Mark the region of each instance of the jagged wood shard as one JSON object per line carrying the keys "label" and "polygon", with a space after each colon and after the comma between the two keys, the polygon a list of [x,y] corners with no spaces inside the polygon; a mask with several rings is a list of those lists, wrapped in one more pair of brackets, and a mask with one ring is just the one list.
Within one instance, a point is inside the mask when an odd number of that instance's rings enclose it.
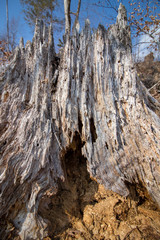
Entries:
{"label": "jagged wood shard", "polygon": [[157,111],[160,107],[159,103],[153,98],[149,94],[138,78],[132,60],[130,30],[127,24],[126,9],[120,4],[117,22],[106,31],[102,25],[92,35],[88,19],[82,33],[75,32],[73,36],[67,39],[59,64],[55,53],[52,35],[52,28],[47,29],[42,22],[37,20],[33,42],[27,42],[25,48],[22,40],[5,72],[1,72],[0,81],[0,200],[0,217],[9,216],[17,230],[21,239],[43,239],[47,234],[48,221],[38,214],[40,201],[46,197],[55,195],[58,191],[59,181],[63,184],[66,180],[65,168],[63,164],[63,157],[68,149],[76,150],[77,146],[77,136],[83,157],[87,159],[87,169],[91,176],[108,189],[112,190],[124,196],[128,196],[132,191],[132,186],[142,185],[154,201],[159,205],[160,201],[160,122]]}

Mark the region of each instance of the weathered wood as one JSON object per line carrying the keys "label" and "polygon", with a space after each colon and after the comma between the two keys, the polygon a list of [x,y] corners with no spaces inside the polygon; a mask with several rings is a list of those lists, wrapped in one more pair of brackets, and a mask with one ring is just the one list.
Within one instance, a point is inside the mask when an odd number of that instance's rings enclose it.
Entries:
{"label": "weathered wood", "polygon": [[103,26],[99,26],[97,30],[92,35],[88,19],[81,34],[75,32],[74,36],[67,39],[59,65],[55,54],[51,28],[47,29],[42,22],[37,21],[33,42],[28,42],[24,48],[22,40],[16,49],[12,60],[5,72],[1,72],[0,87],[0,154],[0,217],[8,216],[12,221],[22,239],[43,239],[47,234],[48,222],[38,214],[40,201],[50,196],[54,197],[58,190],[59,182],[63,185],[67,180],[63,160],[66,153],[70,148],[73,152],[76,148],[81,148],[81,153],[87,160],[87,168],[90,175],[105,187],[124,196],[133,195],[139,185],[143,187],[150,197],[158,204],[160,203],[160,193],[159,189],[160,175],[160,120],[157,114],[160,105],[147,91],[138,79],[132,60],[130,31],[127,25],[126,11],[124,7],[120,5],[117,22],[106,31]]}

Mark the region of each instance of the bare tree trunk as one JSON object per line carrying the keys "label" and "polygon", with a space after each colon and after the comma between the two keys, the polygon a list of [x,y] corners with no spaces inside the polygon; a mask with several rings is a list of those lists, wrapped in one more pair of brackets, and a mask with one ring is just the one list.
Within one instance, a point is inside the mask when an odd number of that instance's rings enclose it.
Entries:
{"label": "bare tree trunk", "polygon": [[[102,184],[106,188],[131,199],[138,198],[139,190],[147,197],[152,198],[156,204],[160,205],[160,193],[159,189],[160,175],[160,120],[158,116],[160,105],[147,91],[145,87],[139,81],[132,61],[130,31],[126,21],[126,10],[121,4],[116,24],[107,31],[101,25],[92,36],[88,20],[81,35],[73,38],[66,42],[60,64],[54,53],[51,29],[47,40],[48,31],[44,28],[42,32],[41,22],[37,22],[33,43],[27,42],[25,49],[22,40],[5,72],[1,72],[0,79],[0,173],[0,220],[3,224],[0,233],[1,239],[7,239],[7,236],[18,236],[22,239],[42,239],[50,234],[52,237],[64,230],[69,224],[72,218],[83,218],[83,214],[87,201],[94,198],[98,184]],[[65,1],[66,25],[66,32],[70,31],[69,8],[70,1]],[[87,188],[92,185],[92,194],[87,196]],[[77,183],[77,188],[73,188],[71,183]],[[75,209],[79,209],[79,215],[75,214]],[[82,226],[78,232],[84,232]],[[69,202],[64,202],[67,197]],[[83,177],[84,181],[79,180]]]}
{"label": "bare tree trunk", "polygon": [[64,0],[64,5],[65,19],[65,33],[66,35],[70,35],[71,22],[70,13],[70,8],[71,0]]}
{"label": "bare tree trunk", "polygon": [[9,24],[8,11],[8,0],[6,0],[6,9],[7,23],[7,40],[8,52],[9,50]]}

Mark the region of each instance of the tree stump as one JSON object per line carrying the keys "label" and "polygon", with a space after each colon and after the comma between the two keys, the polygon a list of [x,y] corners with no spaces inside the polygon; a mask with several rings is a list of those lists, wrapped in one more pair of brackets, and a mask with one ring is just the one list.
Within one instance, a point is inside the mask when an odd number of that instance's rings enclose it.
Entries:
{"label": "tree stump", "polygon": [[[51,223],[45,216],[47,208],[49,210],[50,199],[55,199],[62,208],[60,199],[62,190],[67,191],[67,182],[70,177],[74,183],[79,173],[87,179],[91,178],[96,189],[96,184],[101,184],[106,188],[126,197],[129,196],[133,199],[137,198],[139,188],[160,207],[160,120],[159,115],[160,105],[147,91],[138,78],[132,58],[130,30],[127,24],[126,10],[123,5],[120,5],[117,22],[107,30],[101,25],[92,34],[88,19],[81,33],[75,31],[72,37],[67,38],[59,64],[55,53],[51,27],[47,29],[41,21],[37,20],[33,42],[28,42],[24,48],[23,39],[16,49],[11,61],[4,72],[2,71],[0,77],[0,198],[0,217],[4,225],[1,231],[1,239],[7,239],[7,231],[16,233],[22,239],[43,239],[48,233],[48,228],[52,226],[57,216],[53,218]],[[86,165],[86,169],[81,166],[83,161]],[[14,224],[8,227],[8,222]]]}

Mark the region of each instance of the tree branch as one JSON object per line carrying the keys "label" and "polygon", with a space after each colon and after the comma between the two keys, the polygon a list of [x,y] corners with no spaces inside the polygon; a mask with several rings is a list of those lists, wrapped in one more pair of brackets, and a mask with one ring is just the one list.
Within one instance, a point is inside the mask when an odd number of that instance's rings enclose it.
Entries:
{"label": "tree branch", "polygon": [[117,9],[111,5],[112,6],[109,6],[99,5],[95,3],[94,5],[93,3],[94,6],[102,8],[113,9],[115,11],[117,12],[115,13],[118,13],[118,9]]}
{"label": "tree branch", "polygon": [[149,89],[147,90],[150,91],[156,86],[160,83],[160,80]]}
{"label": "tree branch", "polygon": [[75,13],[76,17],[72,30],[72,33],[76,27],[77,23],[78,25],[79,12],[80,12],[81,0],[79,0],[78,5],[77,12]]}

